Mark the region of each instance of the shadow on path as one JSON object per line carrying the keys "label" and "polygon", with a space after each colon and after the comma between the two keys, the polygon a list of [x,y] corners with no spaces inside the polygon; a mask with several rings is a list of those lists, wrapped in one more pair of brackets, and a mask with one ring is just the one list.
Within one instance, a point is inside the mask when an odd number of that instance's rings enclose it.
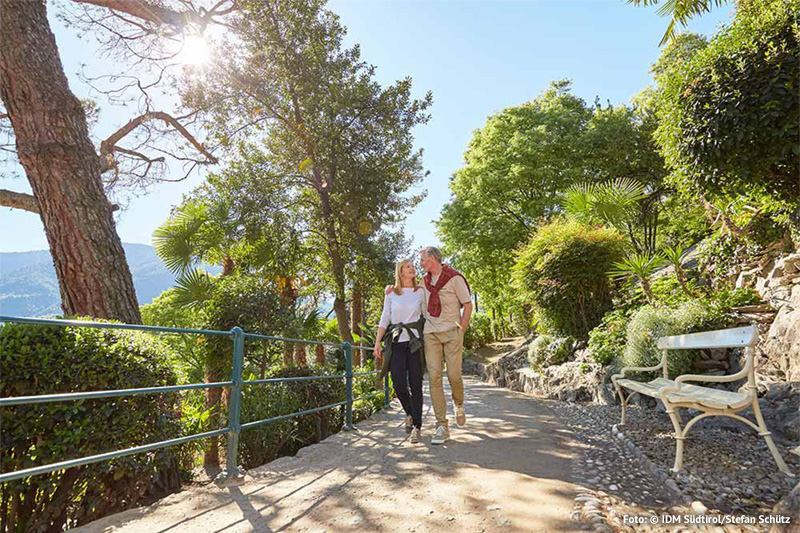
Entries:
{"label": "shadow on path", "polygon": [[159,533],[193,532],[386,531],[418,532],[447,530],[484,532],[503,531],[578,531],[578,525],[569,519],[576,487],[571,480],[571,458],[575,450],[573,440],[545,402],[465,377],[468,423],[464,428],[451,427],[451,440],[441,446],[429,445],[435,420],[427,396],[422,444],[409,444],[403,425],[403,415],[396,400],[389,411],[380,413],[358,425],[358,431],[341,433],[299,451],[295,457],[285,457],[249,472],[242,485],[222,487],[211,485],[171,495],[151,506],[109,516],[76,530],[91,533],[113,531]]}

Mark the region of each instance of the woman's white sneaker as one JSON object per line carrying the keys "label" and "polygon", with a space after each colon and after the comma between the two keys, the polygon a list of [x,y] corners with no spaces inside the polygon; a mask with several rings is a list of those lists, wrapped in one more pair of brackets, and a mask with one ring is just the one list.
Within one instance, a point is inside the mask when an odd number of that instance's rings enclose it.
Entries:
{"label": "woman's white sneaker", "polygon": [[421,433],[420,428],[414,427],[413,428],[411,432],[410,441],[413,444],[419,443],[421,438]]}
{"label": "woman's white sneaker", "polygon": [[407,433],[411,433],[412,432],[413,424],[413,420],[411,416],[407,416],[405,420],[405,429]]}
{"label": "woman's white sneaker", "polygon": [[433,437],[430,444],[439,445],[444,444],[450,437],[449,430],[445,426],[439,425],[436,429]]}

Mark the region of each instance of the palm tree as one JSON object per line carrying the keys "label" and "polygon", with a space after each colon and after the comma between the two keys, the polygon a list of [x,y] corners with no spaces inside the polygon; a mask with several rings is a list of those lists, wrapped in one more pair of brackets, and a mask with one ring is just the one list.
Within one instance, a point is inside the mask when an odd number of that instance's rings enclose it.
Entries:
{"label": "palm tree", "polygon": [[[567,189],[562,200],[562,207],[568,216],[586,224],[607,224],[628,235],[632,246],[636,252],[654,251],[655,239],[655,228],[648,228],[647,214],[648,202],[655,194],[649,194],[645,185],[633,179],[627,178],[619,178],[601,183],[588,183],[576,184]],[[636,225],[644,225],[645,237],[640,243],[633,232]]]}
{"label": "palm tree", "polygon": [[[214,286],[214,279],[198,267],[205,261],[217,261],[223,268],[221,276],[227,276],[233,273],[235,268],[230,241],[213,221],[207,205],[199,201],[188,201],[179,207],[174,215],[154,231],[154,248],[169,270],[177,276],[176,283],[177,302],[188,307],[202,306],[211,296]],[[210,413],[209,424],[219,424],[221,415],[220,406],[223,400],[223,388],[216,387],[205,390],[205,407]],[[219,468],[219,437],[207,438],[204,454],[204,467],[211,469]],[[223,381],[216,355],[207,354],[205,364],[205,382]]]}
{"label": "palm tree", "polygon": [[[675,26],[679,23],[682,27],[686,27],[690,19],[711,11],[712,7],[718,7],[728,3],[731,0],[665,0],[657,12],[661,17],[669,17],[670,21],[666,31],[659,44],[660,47],[676,37]],[[628,3],[638,7],[647,7],[658,4],[660,0],[628,0]]]}
{"label": "palm tree", "polygon": [[671,264],[675,268],[676,276],[683,291],[688,297],[693,297],[696,295],[688,288],[686,274],[683,268],[683,262],[685,258],[687,250],[679,246],[675,246],[665,248],[661,251],[667,263]]}
{"label": "palm tree", "polygon": [[639,253],[635,253],[630,255],[621,262],[614,263],[614,269],[609,271],[609,275],[622,278],[633,277],[638,279],[647,300],[650,305],[655,305],[655,299],[650,284],[650,279],[655,271],[664,264],[665,259],[661,254]]}

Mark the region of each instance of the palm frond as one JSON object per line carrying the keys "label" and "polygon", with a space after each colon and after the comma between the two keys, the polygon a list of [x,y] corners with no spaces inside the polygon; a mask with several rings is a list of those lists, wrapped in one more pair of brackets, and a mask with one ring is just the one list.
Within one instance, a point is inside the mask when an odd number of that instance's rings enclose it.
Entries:
{"label": "palm frond", "polygon": [[664,264],[665,258],[660,253],[652,254],[645,252],[631,254],[622,261],[613,263],[613,269],[608,272],[609,276],[622,278],[634,276],[640,279],[647,279],[659,268]]}
{"label": "palm frond", "polygon": [[192,308],[201,306],[210,299],[213,293],[214,285],[214,279],[206,272],[200,269],[193,269],[186,272],[177,280],[175,289],[176,297],[176,302],[179,306]]}
{"label": "palm frond", "polygon": [[205,211],[195,203],[188,203],[183,205],[179,211],[154,231],[153,238],[153,243],[157,254],[162,260],[170,271],[177,275],[182,275],[200,262],[199,252],[195,238],[205,222]]}
{"label": "palm frond", "polygon": [[679,246],[674,246],[670,247],[665,247],[661,252],[666,261],[673,265],[677,267],[681,267],[683,263],[687,251],[688,250],[684,248]]}

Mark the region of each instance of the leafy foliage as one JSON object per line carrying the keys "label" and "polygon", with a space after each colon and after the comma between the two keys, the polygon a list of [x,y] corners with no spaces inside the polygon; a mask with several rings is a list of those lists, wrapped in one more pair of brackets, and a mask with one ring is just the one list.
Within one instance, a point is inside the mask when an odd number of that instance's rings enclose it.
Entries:
{"label": "leafy foliage", "polygon": [[797,98],[800,66],[797,20],[800,4],[797,0],[758,0],[738,3],[736,17],[732,24],[718,33],[707,46],[693,55],[690,61],[680,68],[674,68],[659,79],[661,94],[658,113],[660,121],[656,136],[666,161],[673,171],[672,180],[684,191],[698,195],[748,197],[759,208],[783,220],[796,208],[800,195],[797,173],[800,166],[800,148],[796,140],[800,134],[800,103]]}
{"label": "leafy foliage", "polygon": [[[695,17],[711,10],[712,6],[720,6],[726,4],[730,0],[665,0],[656,12],[661,16],[670,18],[667,28],[659,44],[661,46],[665,44],[669,41],[674,41],[681,36],[675,33],[677,24],[685,28],[691,19]],[[659,0],[628,0],[632,5],[646,7],[659,4]]]}
{"label": "leafy foliage", "polygon": [[624,352],[626,340],[628,323],[630,319],[631,312],[624,309],[616,309],[605,314],[600,324],[589,333],[588,345],[591,358],[600,365],[608,365],[621,357]]}
{"label": "leafy foliage", "polygon": [[485,345],[493,341],[495,337],[491,318],[487,315],[482,313],[477,313],[471,316],[470,324],[464,336],[464,343],[466,347],[474,349]]}
{"label": "leafy foliage", "polygon": [[[175,358],[163,343],[148,335],[119,331],[81,328],[6,324],[0,327],[0,397],[176,385],[177,377],[167,363]],[[3,437],[0,441],[0,469],[5,472],[67,460],[179,437],[182,433],[176,394],[161,394],[37,404],[9,407],[0,410]],[[181,450],[172,447],[4,483],[0,489],[0,510],[3,524],[17,524],[20,531],[57,531],[83,524],[115,510],[121,510],[149,497],[178,489],[180,484],[178,466]]]}
{"label": "leafy foliage", "polygon": [[622,178],[646,185],[651,202],[640,202],[639,216],[628,219],[634,224],[631,234],[640,242],[646,241],[644,230],[654,224],[661,183],[666,173],[661,156],[657,152],[651,136],[655,128],[655,116],[650,107],[639,103],[632,106],[589,106],[571,93],[571,82],[559,80],[530,102],[506,109],[488,119],[484,127],[475,132],[464,157],[464,166],[456,172],[450,186],[454,198],[444,208],[437,223],[437,233],[454,264],[468,276],[476,292],[480,294],[484,308],[507,315],[519,302],[509,284],[509,272],[515,260],[513,251],[523,245],[537,226],[562,212],[561,202],[564,192],[574,184],[607,182]]}
{"label": "leafy foliage", "polygon": [[532,368],[540,371],[547,367],[561,364],[567,361],[572,356],[574,347],[574,339],[568,338],[556,338],[549,335],[540,335],[528,346],[528,359]]}
{"label": "leafy foliage", "polygon": [[650,303],[654,303],[654,299],[650,285],[650,279],[654,272],[664,264],[664,258],[660,253],[652,254],[646,252],[631,254],[622,260],[614,263],[612,268],[608,273],[609,275],[622,278],[633,277],[638,279],[647,298]]}
{"label": "leafy foliage", "polygon": [[[239,464],[247,469],[262,465],[284,455],[294,455],[301,447],[313,444],[340,430],[344,422],[342,407],[337,407],[302,416],[270,423],[266,425],[244,430],[240,435]],[[322,379],[312,381],[272,383],[245,387],[242,394],[241,414],[243,423],[280,416],[342,401],[345,395],[345,387],[343,379]],[[324,375],[325,371],[298,367],[288,367],[270,374],[269,378],[282,378]]]}
{"label": "leafy foliage", "polygon": [[577,222],[558,219],[553,222],[543,226],[534,234],[529,243],[520,250],[513,271],[515,286],[521,293],[521,297],[533,305],[545,331],[557,334],[583,338],[599,323],[603,315],[611,306],[611,286],[606,273],[621,256],[623,249],[623,238],[613,229],[588,227]]}

